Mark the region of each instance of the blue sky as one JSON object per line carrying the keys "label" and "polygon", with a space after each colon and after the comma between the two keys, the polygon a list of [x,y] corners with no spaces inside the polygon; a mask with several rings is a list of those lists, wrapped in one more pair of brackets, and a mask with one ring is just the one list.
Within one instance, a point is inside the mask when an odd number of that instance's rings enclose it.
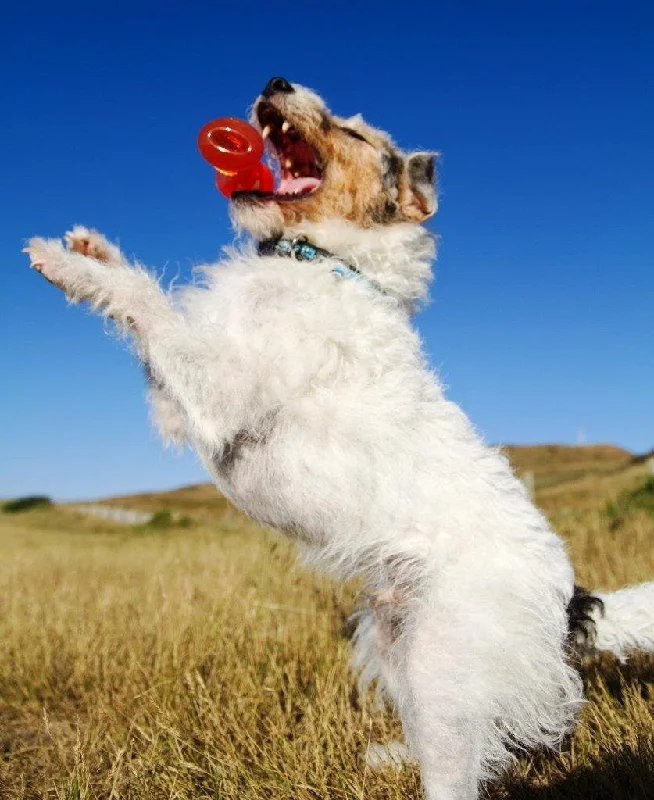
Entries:
{"label": "blue sky", "polygon": [[318,89],[338,114],[362,112],[372,123],[390,131],[402,147],[441,150],[441,209],[431,225],[442,238],[432,305],[417,319],[432,363],[487,439],[494,442],[607,441],[641,452],[653,446],[654,254],[654,6],[650,3],[241,3],[134,3],[61,4],[2,12],[0,159],[0,254],[5,286],[1,294],[0,497],[41,491],[65,499],[177,485],[204,479],[194,456],[164,452],[148,423],[141,373],[131,354],[85,309],[67,306],[62,296],[28,268],[20,246],[29,235],[59,236],[75,222],[97,227],[147,264],[185,279],[194,264],[213,260],[230,238],[225,201],[213,188],[211,171],[195,151],[196,131],[213,116],[242,114],[272,74]]}

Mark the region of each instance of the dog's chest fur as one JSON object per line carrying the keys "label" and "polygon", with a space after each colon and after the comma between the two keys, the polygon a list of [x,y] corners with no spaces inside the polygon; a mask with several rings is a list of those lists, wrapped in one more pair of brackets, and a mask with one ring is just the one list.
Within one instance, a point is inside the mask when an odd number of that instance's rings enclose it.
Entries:
{"label": "dog's chest fur", "polygon": [[[524,493],[502,455],[485,447],[461,410],[445,399],[436,377],[426,367],[418,337],[402,304],[392,296],[335,276],[328,261],[303,264],[250,252],[208,272],[208,286],[188,291],[183,299],[188,320],[207,335],[208,349],[216,338],[221,342],[220,362],[239,364],[239,369],[217,375],[203,367],[206,381],[220,381],[234,399],[211,414],[212,430],[196,427],[194,444],[223,494],[258,521],[287,532],[314,547],[328,567],[353,573],[387,555],[442,561],[454,556],[465,543],[457,539],[457,531],[474,532],[487,547],[491,541],[510,549],[513,529],[519,537],[526,526],[552,550],[552,558],[558,563],[558,542]],[[509,491],[522,518],[500,519],[493,501]],[[207,405],[213,393],[207,383]]]}
{"label": "dog's chest fur", "polygon": [[[249,365],[236,376],[222,374],[220,380],[234,382],[233,390],[238,399],[233,408],[220,410],[220,446],[215,447],[216,436],[198,438],[196,445],[222,491],[255,519],[319,543],[340,523],[368,525],[375,508],[385,507],[388,472],[402,466],[408,478],[407,446],[421,425],[420,416],[438,390],[424,369],[419,340],[399,302],[366,286],[333,275],[329,263],[302,264],[274,257],[251,256],[210,274],[209,286],[184,293],[183,301],[187,317],[210,334],[215,325],[221,327],[221,338],[229,343],[234,360]],[[397,474],[393,480],[401,485],[403,478]]]}

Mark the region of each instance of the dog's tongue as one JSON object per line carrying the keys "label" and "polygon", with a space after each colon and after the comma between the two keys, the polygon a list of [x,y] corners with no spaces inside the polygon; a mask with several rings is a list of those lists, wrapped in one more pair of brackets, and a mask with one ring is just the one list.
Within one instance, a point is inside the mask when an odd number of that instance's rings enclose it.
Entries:
{"label": "dog's tongue", "polygon": [[314,189],[320,184],[320,180],[318,178],[310,177],[300,177],[296,178],[283,178],[275,194],[300,194],[305,193]]}

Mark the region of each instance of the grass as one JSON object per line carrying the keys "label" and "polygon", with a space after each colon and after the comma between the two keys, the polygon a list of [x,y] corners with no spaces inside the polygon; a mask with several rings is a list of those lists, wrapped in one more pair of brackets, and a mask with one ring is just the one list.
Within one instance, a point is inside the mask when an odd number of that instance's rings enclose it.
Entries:
{"label": "grass", "polygon": [[[145,495],[133,503],[124,498],[116,504],[137,508],[144,504],[192,515],[195,525],[127,530],[56,505],[0,517],[0,799],[7,800],[34,798],[126,800],[244,800],[340,798],[351,800],[418,800],[420,793],[417,770],[377,773],[366,770],[362,757],[369,742],[398,737],[400,725],[392,713],[375,708],[372,696],[361,696],[348,669],[349,645],[343,629],[356,601],[355,590],[312,576],[296,565],[294,551],[285,541],[256,527],[202,487],[191,487],[169,495]],[[588,702],[577,732],[560,753],[522,755],[509,775],[485,789],[492,800],[650,800],[654,795],[654,663],[644,656],[623,669],[608,658],[587,667]],[[640,507],[627,512],[618,529],[603,512],[608,497],[570,507],[584,477],[572,479],[569,494],[558,493],[549,513],[569,544],[582,584],[610,588],[654,577],[654,518]],[[585,477],[596,490],[615,497],[643,476],[610,472]]]}
{"label": "grass", "polygon": [[615,527],[619,526],[636,511],[641,510],[654,516],[654,474],[650,474],[634,488],[621,491],[615,500],[608,501],[606,512]]}

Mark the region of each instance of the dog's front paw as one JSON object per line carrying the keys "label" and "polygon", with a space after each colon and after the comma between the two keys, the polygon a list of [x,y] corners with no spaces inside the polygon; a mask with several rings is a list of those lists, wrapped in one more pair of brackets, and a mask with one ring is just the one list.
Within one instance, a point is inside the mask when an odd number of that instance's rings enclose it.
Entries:
{"label": "dog's front paw", "polygon": [[65,255],[65,250],[60,240],[52,239],[48,240],[38,237],[34,237],[28,241],[27,246],[22,250],[30,257],[30,266],[37,271],[50,282],[56,286],[65,290],[65,282],[62,268]]}
{"label": "dog's front paw", "polygon": [[72,230],[66,233],[64,237],[66,245],[69,251],[79,253],[105,263],[114,263],[120,261],[120,252],[118,248],[112,244],[100,233],[93,229],[89,229],[80,225],[76,225]]}
{"label": "dog's front paw", "polygon": [[405,766],[414,763],[409,750],[404,743],[397,741],[391,741],[386,744],[376,743],[370,743],[365,754],[365,760],[368,767],[375,771],[380,771],[386,769],[391,769],[397,771],[401,770]]}

